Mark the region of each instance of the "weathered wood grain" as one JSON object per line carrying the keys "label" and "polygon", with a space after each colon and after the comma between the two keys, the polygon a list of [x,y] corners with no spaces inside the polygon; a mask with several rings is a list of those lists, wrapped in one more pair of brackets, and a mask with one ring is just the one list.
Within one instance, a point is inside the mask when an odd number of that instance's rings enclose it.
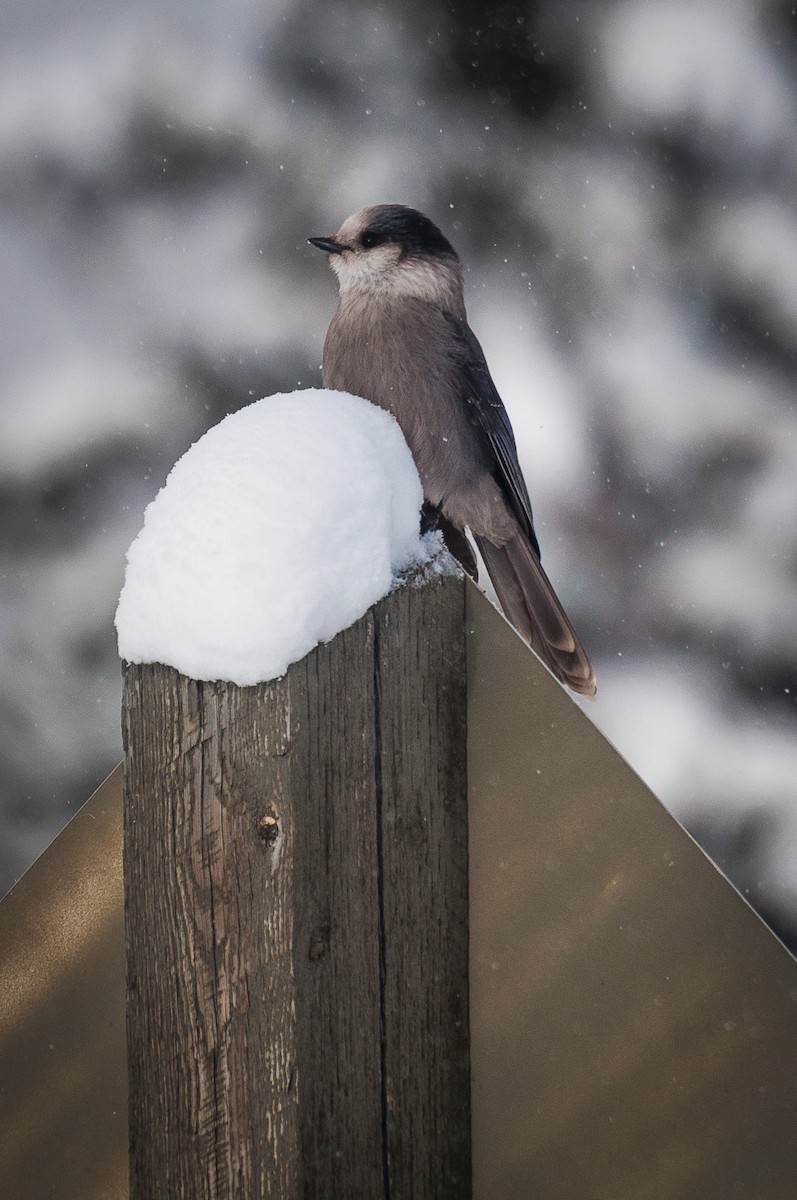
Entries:
{"label": "weathered wood grain", "polygon": [[468,868],[465,735],[466,717],[465,652],[458,606],[441,606],[430,589],[417,594],[405,588],[376,623],[378,754],[377,829],[379,850],[384,1021],[383,1103],[390,1174],[387,1197],[441,1197],[457,1200],[470,1196],[470,1110],[468,1034]]}
{"label": "weathered wood grain", "polygon": [[125,863],[131,1159],[133,1200],[218,1200],[269,1197],[362,1200],[453,1200],[470,1195],[467,1005],[467,847],[465,753],[464,586],[460,575],[433,575],[406,583],[349,629],[290,668],[284,679],[252,688],[193,681],[164,666],[126,666],[123,717],[125,745]]}

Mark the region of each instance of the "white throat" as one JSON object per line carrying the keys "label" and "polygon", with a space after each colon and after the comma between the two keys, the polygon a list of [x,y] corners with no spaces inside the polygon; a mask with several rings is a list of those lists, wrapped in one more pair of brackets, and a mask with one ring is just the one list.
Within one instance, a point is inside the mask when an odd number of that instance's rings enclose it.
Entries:
{"label": "white throat", "polygon": [[447,264],[438,260],[408,259],[400,262],[386,261],[383,254],[373,252],[337,255],[330,260],[337,277],[342,301],[354,294],[361,296],[368,294],[394,299],[415,299],[442,306],[457,312],[463,307],[461,270],[458,263]]}

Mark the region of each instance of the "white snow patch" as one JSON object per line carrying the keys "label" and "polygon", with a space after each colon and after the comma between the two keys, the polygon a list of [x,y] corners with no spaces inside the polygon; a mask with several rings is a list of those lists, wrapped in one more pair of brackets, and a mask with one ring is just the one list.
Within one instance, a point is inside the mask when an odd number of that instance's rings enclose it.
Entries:
{"label": "white snow patch", "polygon": [[729,704],[719,691],[712,671],[695,664],[688,653],[682,654],[678,673],[663,654],[628,657],[621,665],[599,660],[595,665],[602,685],[590,716],[675,817],[689,827],[709,813],[717,826],[730,820],[738,828],[746,818],[765,812],[771,815],[776,832],[764,850],[769,863],[766,876],[759,881],[762,892],[786,912],[797,902],[797,812],[794,801],[794,780],[797,775],[797,746],[791,728],[766,724],[742,704]]}
{"label": "white snow patch", "polygon": [[153,426],[159,435],[172,422],[164,401],[165,385],[150,373],[149,377],[132,362],[127,363],[78,350],[72,354],[20,377],[2,390],[4,432],[0,445],[0,483],[14,484],[44,478],[58,463],[89,454],[95,447],[110,445],[121,440],[146,437]]}
{"label": "white snow patch", "polygon": [[562,504],[565,495],[572,501],[574,492],[588,492],[591,478],[591,463],[584,408],[577,384],[563,362],[557,358],[548,343],[531,323],[520,323],[517,308],[499,300],[489,306],[473,305],[477,326],[493,379],[509,413],[521,463],[530,488],[532,504],[542,495],[554,506]]}
{"label": "white snow patch", "polygon": [[397,575],[430,555],[418,532],[423,490],[409,449],[393,416],[364,400],[339,392],[312,389],[269,397],[230,415],[204,435],[175,465],[158,497],[146,509],[144,526],[128,551],[128,566],[116,616],[120,656],[132,662],[161,662],[197,679],[225,679],[244,686],[278,677],[313,648],[352,624],[390,590]]}
{"label": "white snow patch", "polygon": [[729,443],[763,454],[791,433],[790,397],[779,378],[761,368],[746,369],[746,364],[711,359],[696,345],[690,328],[662,293],[651,290],[639,296],[636,311],[613,329],[596,329],[583,339],[594,389],[600,386],[603,412],[621,430],[634,465],[654,483],[664,482],[688,464],[726,451]]}
{"label": "white snow patch", "polygon": [[765,727],[758,717],[751,720],[744,706],[727,704],[718,694],[713,671],[693,663],[687,651],[680,656],[680,674],[675,674],[666,658],[657,653],[624,658],[622,665],[600,660],[596,668],[603,686],[590,712],[596,724],[674,815],[688,826],[695,816],[721,797],[725,811],[744,815],[764,805],[794,814],[794,779],[797,772],[797,745],[789,728]]}
{"label": "white snow patch", "polygon": [[709,261],[719,277],[720,286],[731,291],[734,298],[752,306],[771,325],[774,332],[790,346],[797,344],[797,224],[792,207],[771,196],[758,196],[733,203],[717,203],[707,210],[702,242],[707,249]]}
{"label": "white snow patch", "polygon": [[666,553],[651,572],[653,596],[650,601],[653,612],[659,607],[664,620],[673,612],[685,613],[688,625],[710,631],[712,637],[720,636],[755,645],[757,657],[773,659],[780,655],[788,662],[797,654],[797,596],[794,585],[791,547],[783,546],[773,553],[753,532],[748,533],[736,525],[723,540],[714,532],[695,532],[672,539]]}
{"label": "white snow patch", "polygon": [[726,0],[632,0],[617,5],[604,29],[602,59],[609,87],[634,120],[653,125],[682,122],[693,132],[708,129],[729,134],[752,145],[765,147],[789,136],[794,122],[794,107],[790,89],[756,27],[757,6]]}

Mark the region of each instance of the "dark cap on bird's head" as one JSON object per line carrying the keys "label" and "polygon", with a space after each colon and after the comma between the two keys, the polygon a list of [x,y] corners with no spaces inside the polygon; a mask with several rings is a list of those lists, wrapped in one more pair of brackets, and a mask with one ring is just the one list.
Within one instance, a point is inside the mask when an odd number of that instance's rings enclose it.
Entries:
{"label": "dark cap on bird's head", "polygon": [[440,258],[457,261],[456,253],[446,237],[432,221],[418,210],[401,205],[387,204],[363,208],[346,220],[334,237],[315,237],[307,239],[311,244],[331,254],[368,252],[378,247],[391,246],[400,249],[403,258]]}

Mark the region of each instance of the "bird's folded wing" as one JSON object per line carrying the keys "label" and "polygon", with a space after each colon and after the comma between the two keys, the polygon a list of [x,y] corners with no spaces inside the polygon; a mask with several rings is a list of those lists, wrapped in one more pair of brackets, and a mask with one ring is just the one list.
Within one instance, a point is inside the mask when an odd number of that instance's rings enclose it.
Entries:
{"label": "bird's folded wing", "polygon": [[500,473],[496,478],[515,517],[539,559],[540,550],[534,530],[531,506],[527,488],[519,464],[514,436],[507,412],[491,377],[482,348],[469,326],[449,313],[443,313],[446,321],[455,336],[460,355],[457,365],[462,385],[462,395],[467,404],[475,425],[488,442]]}

